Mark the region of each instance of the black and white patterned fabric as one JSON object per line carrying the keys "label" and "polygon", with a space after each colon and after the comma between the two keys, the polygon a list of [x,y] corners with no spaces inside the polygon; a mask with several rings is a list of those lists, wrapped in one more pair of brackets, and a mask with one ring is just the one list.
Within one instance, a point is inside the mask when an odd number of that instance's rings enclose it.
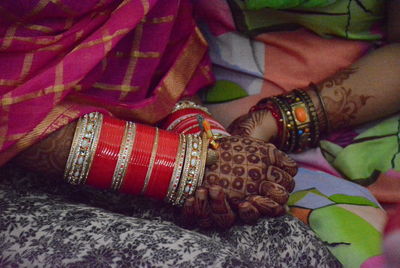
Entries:
{"label": "black and white patterned fabric", "polygon": [[222,232],[214,230],[203,231],[186,229],[179,226],[177,212],[172,208],[159,202],[110,192],[69,185],[57,179],[41,178],[40,176],[22,171],[10,166],[0,169],[0,267],[191,267],[340,267],[341,265],[308,227],[289,215],[274,219],[262,219],[255,226],[237,225],[228,231]]}

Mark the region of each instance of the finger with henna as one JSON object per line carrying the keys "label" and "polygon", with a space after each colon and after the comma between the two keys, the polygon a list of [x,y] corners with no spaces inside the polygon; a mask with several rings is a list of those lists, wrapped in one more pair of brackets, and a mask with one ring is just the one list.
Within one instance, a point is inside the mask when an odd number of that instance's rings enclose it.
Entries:
{"label": "finger with henna", "polygon": [[251,203],[248,201],[243,201],[245,202],[241,202],[238,206],[238,214],[242,221],[248,224],[255,224],[259,218],[260,217],[260,213],[256,207]]}
{"label": "finger with henna", "polygon": [[210,204],[212,217],[217,226],[224,229],[227,229],[232,226],[234,222],[236,217],[230,206],[228,202],[225,194],[222,188],[216,185],[212,185],[209,189],[210,199],[211,197]]}
{"label": "finger with henna", "polygon": [[289,195],[286,189],[282,186],[276,183],[268,181],[264,181],[260,183],[259,190],[260,195],[267,197],[271,199],[279,204],[283,205],[288,201]]}
{"label": "finger with henna", "polygon": [[282,185],[289,193],[292,192],[295,186],[295,182],[293,177],[289,174],[283,170],[275,166],[268,166],[266,170],[266,179],[269,181]]}
{"label": "finger with henna", "polygon": [[208,194],[209,194],[207,189],[202,187],[201,187],[196,190],[194,200],[194,213],[199,227],[204,229],[206,228],[210,228],[212,225],[211,211],[209,203]]}
{"label": "finger with henna", "polygon": [[248,201],[258,210],[260,214],[265,216],[274,217],[282,215],[285,213],[285,208],[281,205],[271,199],[270,198],[258,195],[254,195],[247,198]]}
{"label": "finger with henna", "polygon": [[194,203],[195,199],[194,197],[190,197],[188,198],[187,198],[181,211],[181,220],[182,224],[186,227],[191,227],[195,226],[196,223],[195,220]]}

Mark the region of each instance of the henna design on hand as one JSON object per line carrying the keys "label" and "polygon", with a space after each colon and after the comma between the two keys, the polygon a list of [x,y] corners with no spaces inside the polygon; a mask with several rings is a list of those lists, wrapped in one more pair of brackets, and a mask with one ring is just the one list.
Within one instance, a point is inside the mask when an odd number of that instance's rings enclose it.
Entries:
{"label": "henna design on hand", "polygon": [[289,193],[293,191],[295,184],[293,177],[283,170],[280,169],[275,166],[269,166],[266,171],[266,176],[269,181],[282,185]]}
{"label": "henna design on hand", "polygon": [[182,208],[180,218],[180,222],[186,227],[191,227],[195,226],[196,222],[195,220],[195,216],[194,205],[195,199],[192,195],[192,197],[187,198]]}
{"label": "henna design on hand", "polygon": [[260,216],[260,212],[258,210],[252,203],[248,201],[243,201],[245,202],[240,203],[238,207],[238,213],[240,217],[245,223],[250,224],[254,224],[258,220]]}
{"label": "henna design on hand", "polygon": [[[231,208],[238,212],[244,222],[254,222],[261,214],[266,215],[279,215],[284,209],[279,205],[285,203],[288,199],[288,190],[292,191],[294,187],[294,179],[291,177],[297,173],[297,166],[295,162],[284,153],[280,151],[274,146],[259,140],[248,137],[238,137],[232,136],[220,139],[219,160],[212,165],[206,168],[205,177],[203,187],[210,188],[216,185],[222,188],[228,199]],[[245,198],[252,195],[264,195],[269,198],[262,203],[257,207],[255,203],[248,204],[243,202]],[[269,208],[263,208],[263,204],[268,204]],[[259,206],[263,211],[258,211]]]}
{"label": "henna design on hand", "polygon": [[289,195],[285,188],[282,186],[276,183],[268,181],[264,181],[260,184],[259,188],[260,187],[259,191],[261,195],[267,197],[271,199],[279,204],[283,205],[288,201]]}
{"label": "henna design on hand", "polygon": [[212,218],[217,225],[217,226],[221,228],[226,229],[232,226],[235,220],[235,215],[231,209],[229,204],[226,198],[226,196],[222,188],[215,185],[210,187],[209,191],[211,200],[210,204],[211,210]]}
{"label": "henna design on hand", "polygon": [[282,215],[286,212],[285,211],[284,207],[271,199],[267,197],[257,195],[255,196],[251,196],[246,199],[253,204],[262,215],[273,217]]}
{"label": "henna design on hand", "polygon": [[252,136],[253,132],[257,129],[255,128],[262,126],[263,123],[269,112],[268,110],[259,110],[254,112],[250,112],[236,119],[232,122],[228,128],[228,132],[232,134],[232,135],[245,136]]}
{"label": "henna design on hand", "polygon": [[68,157],[73,137],[75,131],[76,123],[74,122],[49,135],[48,137],[24,151],[14,159],[16,163],[24,168],[47,175],[54,176],[60,176],[63,174]]}
{"label": "henna design on hand", "polygon": [[195,194],[194,209],[194,213],[199,227],[204,228],[208,228],[212,226],[211,212],[209,204],[208,195],[208,190],[200,187],[200,188],[196,190]]}

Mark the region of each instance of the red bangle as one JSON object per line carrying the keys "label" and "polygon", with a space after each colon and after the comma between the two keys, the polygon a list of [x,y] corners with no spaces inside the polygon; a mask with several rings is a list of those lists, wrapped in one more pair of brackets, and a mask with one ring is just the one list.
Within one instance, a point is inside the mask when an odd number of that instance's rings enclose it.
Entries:
{"label": "red bangle", "polygon": [[173,132],[178,133],[183,133],[190,128],[192,128],[196,126],[198,127],[199,125],[199,123],[196,117],[190,117],[183,121],[178,124],[173,130]]}
{"label": "red bangle", "polygon": [[125,193],[137,195],[141,193],[149,166],[155,135],[155,128],[139,124],[136,124],[136,133],[132,151],[125,176],[125,178],[121,186],[120,191]]}
{"label": "red bangle", "polygon": [[191,114],[195,115],[199,114],[205,117],[209,117],[209,115],[203,111],[199,109],[191,108],[185,108],[187,109],[182,109],[175,112],[169,115],[164,121],[162,125],[163,128],[166,129],[176,120],[183,116]]}
{"label": "red bangle", "polygon": [[125,127],[125,122],[108,116],[104,116],[103,123],[96,151],[93,160],[91,168],[89,172],[88,177],[86,183],[97,188],[105,189],[109,189],[111,187],[112,179],[114,171],[116,165]]}
{"label": "red bangle", "polygon": [[167,194],[170,182],[174,168],[176,159],[177,152],[179,145],[179,135],[175,133],[159,130],[159,136],[158,147],[155,160],[153,170],[149,182],[147,189],[146,196],[149,196],[159,200],[164,200]]}

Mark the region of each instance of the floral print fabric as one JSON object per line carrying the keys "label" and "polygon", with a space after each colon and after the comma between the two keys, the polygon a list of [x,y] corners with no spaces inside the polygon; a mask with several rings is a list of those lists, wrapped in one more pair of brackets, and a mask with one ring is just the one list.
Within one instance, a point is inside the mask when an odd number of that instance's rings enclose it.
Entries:
{"label": "floral print fabric", "polygon": [[278,218],[260,220],[255,226],[244,226],[238,225],[227,232],[190,230],[180,227],[178,221],[178,214],[173,208],[158,202],[105,191],[100,191],[68,185],[58,180],[40,177],[8,166],[0,170],[0,267],[317,267],[340,267],[341,265],[307,226],[289,215]]}

